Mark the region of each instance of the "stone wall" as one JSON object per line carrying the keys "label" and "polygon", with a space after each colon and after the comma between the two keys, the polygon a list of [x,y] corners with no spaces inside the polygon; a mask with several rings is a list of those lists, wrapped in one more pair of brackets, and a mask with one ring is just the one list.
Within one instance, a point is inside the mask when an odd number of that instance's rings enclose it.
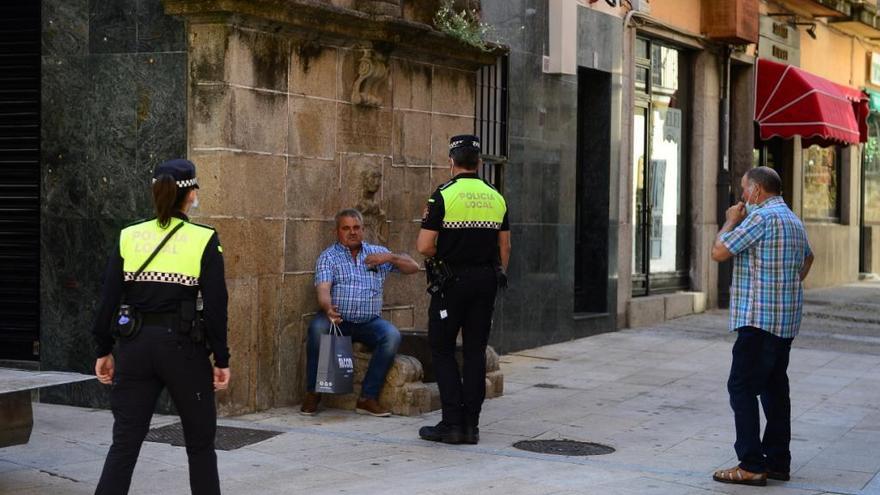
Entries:
{"label": "stone wall", "polygon": [[[160,0],[42,0],[42,90],[41,291],[41,368],[92,373],[94,365],[91,332],[105,266],[121,226],[152,213],[148,184],[154,165],[168,158],[186,154],[186,48],[184,22],[165,15]],[[107,404],[107,389],[94,382],[48,389],[42,392],[42,399],[91,406]]]}
{"label": "stone wall", "polygon": [[[279,22],[219,15],[208,18],[189,17],[189,156],[198,166],[202,188],[198,220],[215,226],[223,243],[230,296],[230,342],[233,376],[231,390],[221,398],[222,411],[229,414],[300,402],[304,390],[305,328],[317,305],[313,282],[315,261],[320,252],[335,241],[333,214],[342,207],[357,207],[365,211],[369,238],[421,261],[414,248],[423,206],[432,189],[449,178],[446,146],[451,135],[474,132],[475,62],[441,63],[442,54],[419,53],[416,49],[339,34],[316,39],[316,31],[299,31]],[[426,298],[423,275],[406,276],[391,274],[386,282],[384,315],[402,329],[426,329]],[[337,8],[335,22],[344,26],[346,12]],[[188,2],[178,2],[177,11],[190,14]]]}

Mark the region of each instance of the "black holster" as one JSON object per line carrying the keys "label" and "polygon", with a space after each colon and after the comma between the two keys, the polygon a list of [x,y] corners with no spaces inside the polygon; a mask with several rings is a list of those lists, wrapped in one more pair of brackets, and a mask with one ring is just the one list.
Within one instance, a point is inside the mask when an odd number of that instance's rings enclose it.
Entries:
{"label": "black holster", "polygon": [[190,301],[182,301],[180,304],[179,314],[180,318],[180,325],[178,329],[179,333],[187,335],[193,342],[198,343],[204,342],[205,338],[204,323],[202,312],[196,310],[196,300]]}
{"label": "black holster", "polygon": [[449,264],[440,259],[434,258],[427,258],[425,262],[427,282],[427,292],[432,295],[441,294],[451,283],[455,279],[455,275]]}

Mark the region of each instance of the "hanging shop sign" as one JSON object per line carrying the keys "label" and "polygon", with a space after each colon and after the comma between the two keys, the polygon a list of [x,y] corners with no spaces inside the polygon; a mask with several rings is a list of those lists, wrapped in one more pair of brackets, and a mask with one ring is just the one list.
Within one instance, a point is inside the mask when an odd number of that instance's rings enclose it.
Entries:
{"label": "hanging shop sign", "polygon": [[758,57],[790,65],[799,66],[800,62],[800,37],[794,27],[780,19],[767,16],[760,16],[760,34],[758,44]]}

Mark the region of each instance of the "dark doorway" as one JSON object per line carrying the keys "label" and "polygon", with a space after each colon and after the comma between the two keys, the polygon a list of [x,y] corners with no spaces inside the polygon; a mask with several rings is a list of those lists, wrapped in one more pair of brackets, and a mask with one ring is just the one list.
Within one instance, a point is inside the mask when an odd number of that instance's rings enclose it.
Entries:
{"label": "dark doorway", "polygon": [[39,311],[40,243],[40,81],[41,59],[41,2],[3,2],[0,6],[0,359],[37,360],[39,351]]}
{"label": "dark doorway", "polygon": [[574,311],[578,313],[604,313],[608,310],[609,214],[611,137],[610,133],[611,111],[611,75],[603,72],[582,68],[578,72],[578,135],[576,191]]}

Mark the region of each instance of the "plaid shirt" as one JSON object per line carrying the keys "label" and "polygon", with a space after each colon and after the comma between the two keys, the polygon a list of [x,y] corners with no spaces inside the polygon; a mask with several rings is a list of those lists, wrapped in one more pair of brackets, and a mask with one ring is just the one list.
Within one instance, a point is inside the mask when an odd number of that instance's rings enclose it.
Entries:
{"label": "plaid shirt", "polygon": [[363,259],[372,254],[391,252],[387,248],[363,242],[356,261],[352,256],[349,249],[337,242],[321,253],[316,264],[315,285],[331,282],[331,298],[345,322],[362,323],[380,316],[383,303],[383,284],[388,273],[398,269],[390,263],[379,265],[376,272],[368,271]]}
{"label": "plaid shirt", "polygon": [[801,320],[803,300],[803,287],[799,276],[806,257],[812,253],[802,222],[787,206],[779,195],[768,199],[742,221],[735,229],[720,236],[721,243],[735,256],[731,293],[729,329],[733,331],[744,326],[756,327],[782,338],[792,338],[797,335]]}

